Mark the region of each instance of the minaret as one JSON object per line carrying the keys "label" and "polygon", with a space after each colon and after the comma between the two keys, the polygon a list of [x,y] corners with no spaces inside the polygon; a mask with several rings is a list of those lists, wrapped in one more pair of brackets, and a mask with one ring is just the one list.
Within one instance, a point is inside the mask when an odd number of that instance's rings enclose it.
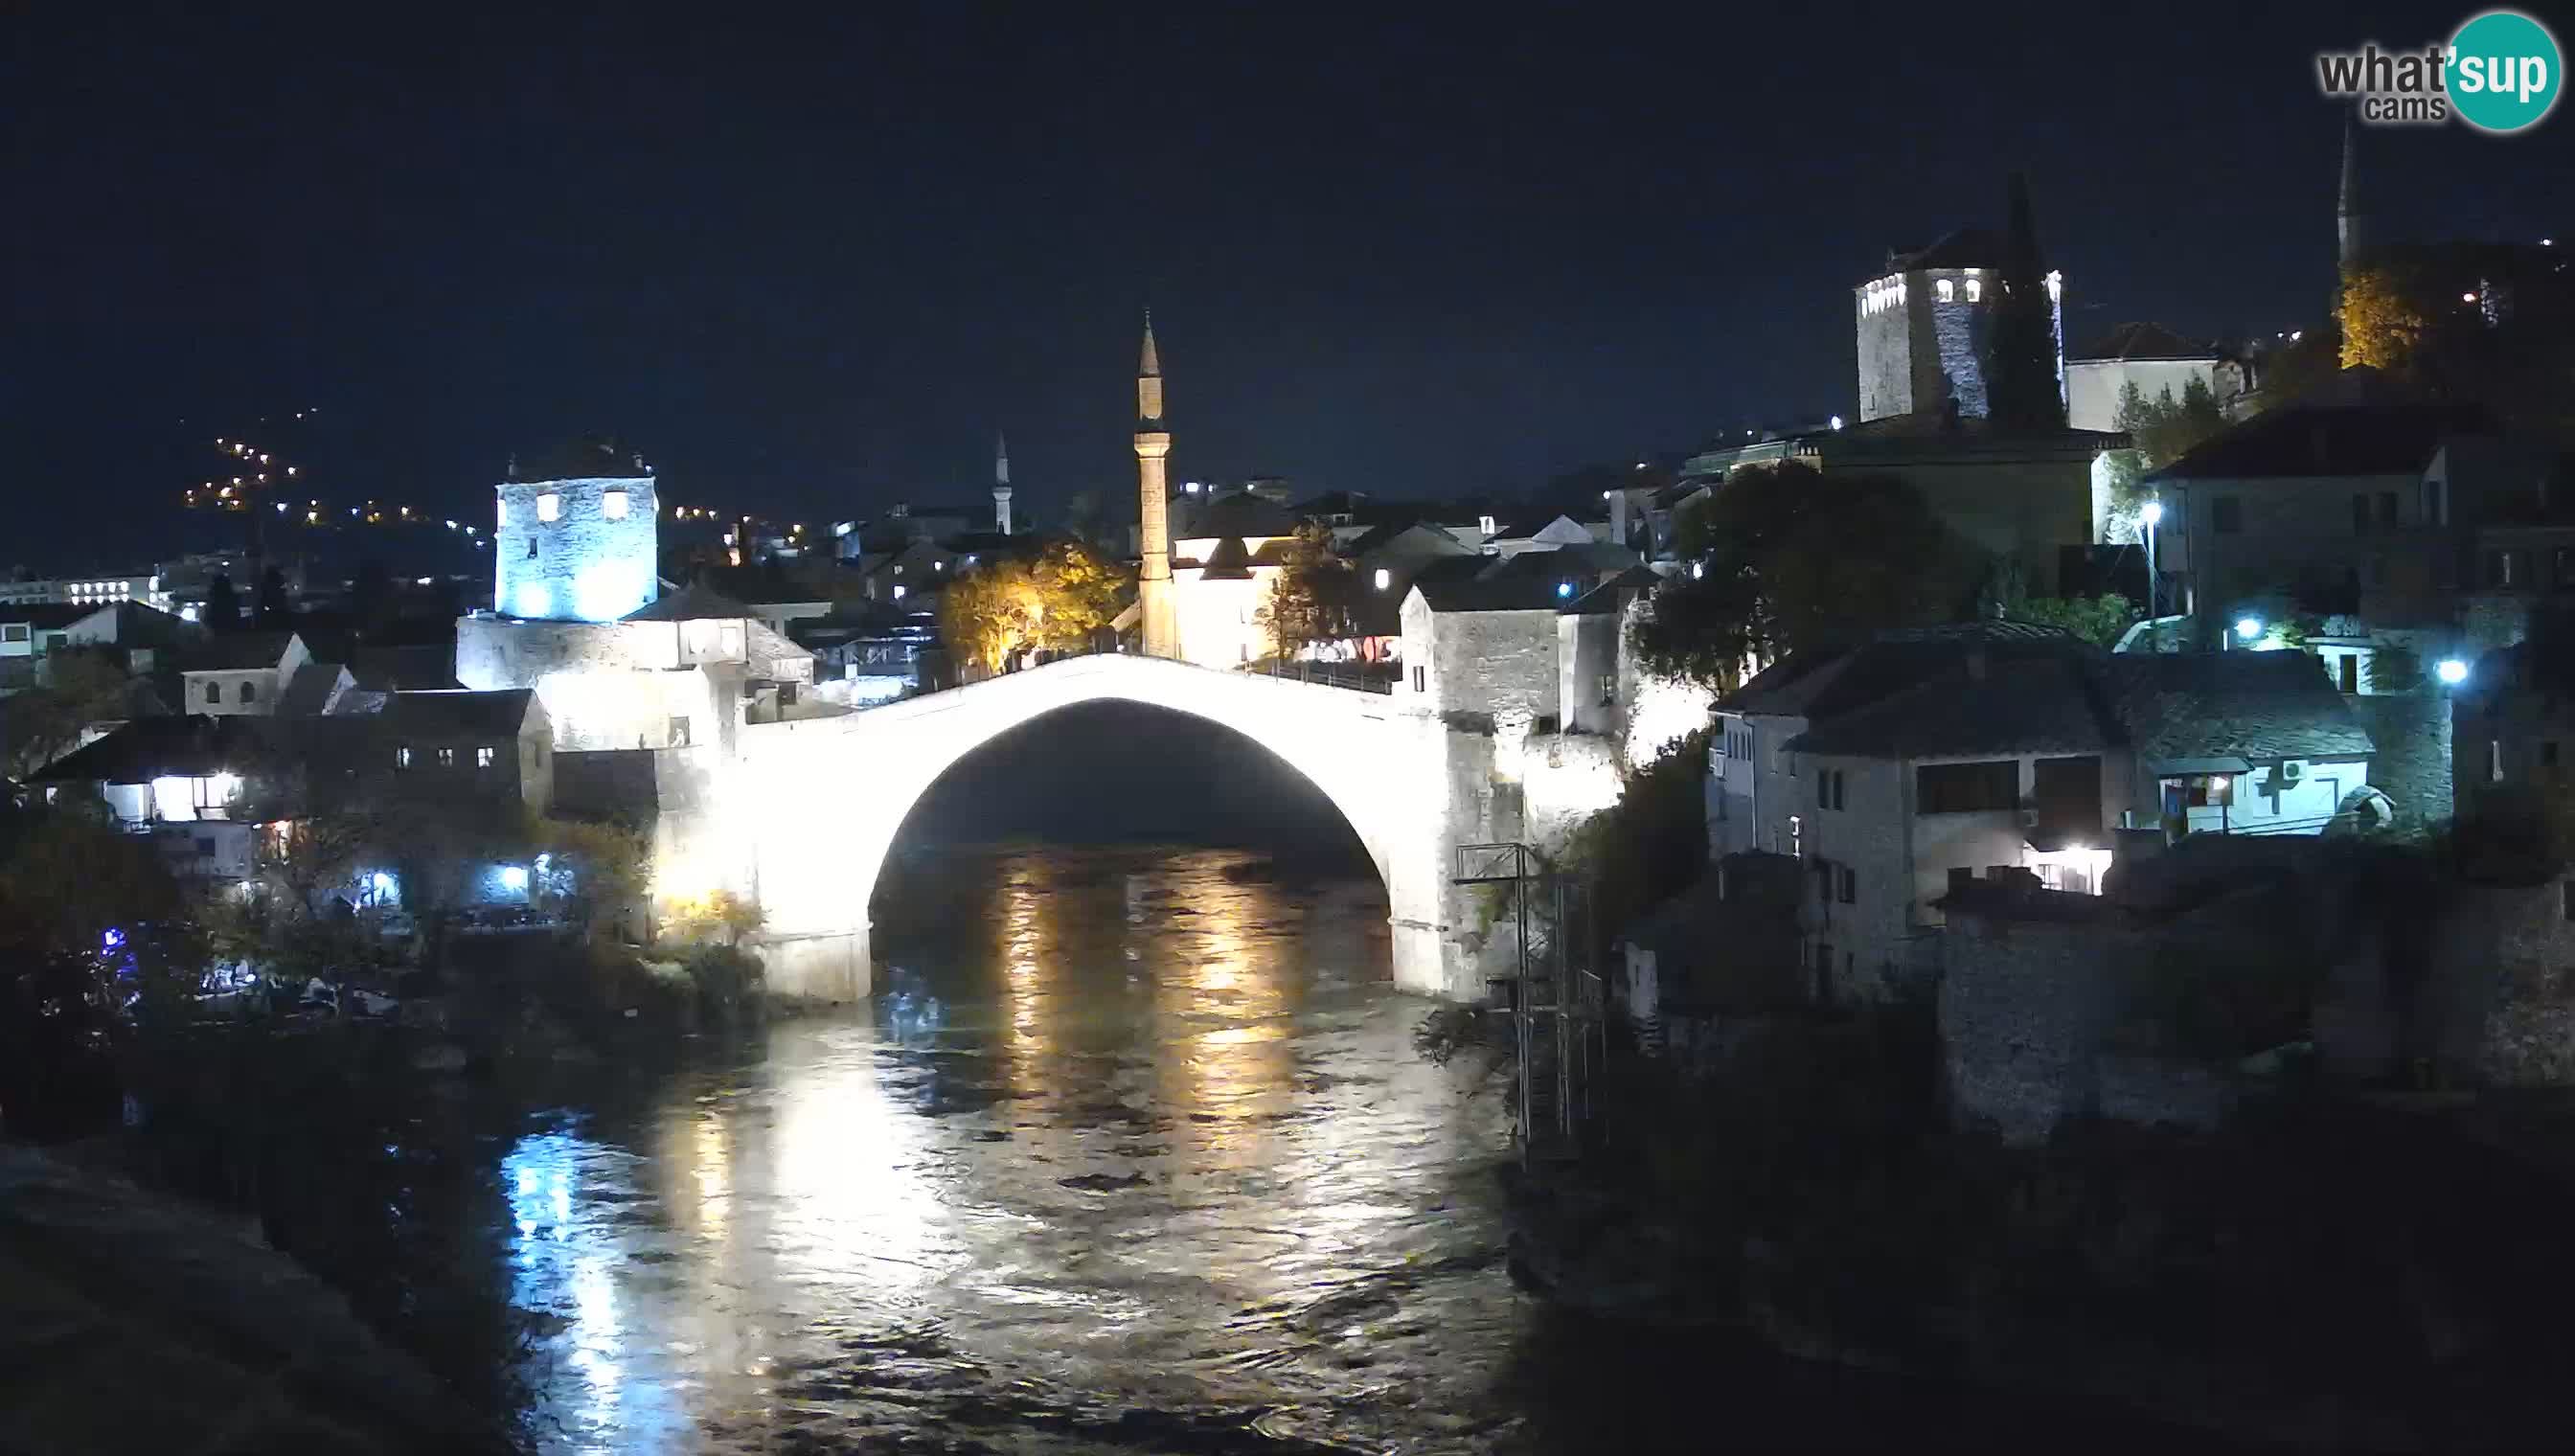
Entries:
{"label": "minaret", "polygon": [[1012,534],[1012,490],[1006,437],[997,432],[995,479],[992,492],[996,515],[996,531],[1005,536]]}
{"label": "minaret", "polygon": [[1138,418],[1134,442],[1140,468],[1140,564],[1139,601],[1143,652],[1145,656],[1171,659],[1181,656],[1171,571],[1166,459],[1172,442],[1164,423],[1164,384],[1149,309],[1146,315],[1138,378]]}
{"label": "minaret", "polygon": [[2337,212],[2338,267],[2346,272],[2355,267],[2367,245],[2365,220],[2361,205],[2356,149],[2356,126],[2347,114],[2344,128]]}

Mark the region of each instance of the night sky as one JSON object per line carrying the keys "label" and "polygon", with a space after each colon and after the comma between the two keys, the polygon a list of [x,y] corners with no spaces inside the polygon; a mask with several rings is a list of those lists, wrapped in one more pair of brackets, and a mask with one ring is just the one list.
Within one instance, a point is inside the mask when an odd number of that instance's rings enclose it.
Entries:
{"label": "night sky", "polygon": [[[2337,111],[2314,93],[2317,48],[2425,42],[2467,12],[2428,6],[1795,6],[1683,28],[1589,7],[1545,21],[1440,7],[1437,18],[1342,20],[1308,7],[834,5],[792,22],[749,7],[526,6],[537,14],[60,3],[10,8],[6,455],[11,498],[57,529],[0,561],[162,551],[203,444],[264,413],[320,408],[306,457],[333,498],[376,496],[480,521],[504,461],[595,430],[631,438],[662,468],[666,498],[817,521],[983,492],[994,430],[1009,431],[1024,519],[1093,488],[1132,511],[1131,378],[1139,313],[1150,302],[1165,347],[1179,478],[1285,474],[1302,487],[1412,496],[1526,488],[1585,462],[1676,452],[1753,421],[1797,421],[1852,407],[1849,291],[1896,245],[2000,219],[2006,171],[2029,170],[2042,242],[2068,278],[2070,344],[2134,317],[2206,333],[2268,332],[2310,320],[2329,296]],[[2561,111],[2533,135],[2496,141],[2453,127],[2366,135],[2382,233],[2516,238],[2575,231],[2575,121]]]}

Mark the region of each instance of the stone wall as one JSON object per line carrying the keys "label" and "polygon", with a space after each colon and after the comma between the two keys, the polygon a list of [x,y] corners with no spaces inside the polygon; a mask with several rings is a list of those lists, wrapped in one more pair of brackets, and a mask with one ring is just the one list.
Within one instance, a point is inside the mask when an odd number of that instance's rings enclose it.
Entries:
{"label": "stone wall", "polygon": [[2454,811],[2454,795],[2450,702],[2446,695],[2428,689],[2406,694],[2369,694],[2344,699],[2376,743],[2370,769],[2370,783],[2389,795],[2401,825],[2417,827],[2449,818]]}
{"label": "stone wall", "polygon": [[1412,658],[1407,642],[1406,665],[1427,661],[1430,710],[1441,714],[1485,716],[1504,728],[1525,732],[1540,720],[1559,720],[1560,708],[1556,644],[1557,613],[1551,610],[1499,612],[1432,613],[1429,620],[1429,654],[1426,660]]}
{"label": "stone wall", "polygon": [[520,618],[613,622],[654,601],[658,592],[658,505],[652,477],[505,483],[498,488],[498,518],[494,541],[495,611]]}
{"label": "stone wall", "polygon": [[1529,737],[1521,753],[1522,830],[1527,840],[1551,857],[1561,852],[1575,830],[1594,815],[1614,805],[1621,790],[1618,749],[1613,739],[1583,734],[1552,734]]}
{"label": "stone wall", "polygon": [[2531,887],[2459,886],[2439,918],[2419,1006],[2436,1030],[2428,1039],[2444,1080],[2488,1086],[2575,1086],[2575,921],[2567,918],[2568,881],[2554,880]]}

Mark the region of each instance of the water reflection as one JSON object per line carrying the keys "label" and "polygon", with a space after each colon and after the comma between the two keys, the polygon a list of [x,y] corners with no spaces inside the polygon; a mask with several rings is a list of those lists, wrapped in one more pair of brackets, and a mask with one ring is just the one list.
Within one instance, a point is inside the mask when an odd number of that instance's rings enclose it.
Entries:
{"label": "water reflection", "polygon": [[1425,1066],[1407,1046],[1416,1006],[1387,987],[1382,892],[1369,880],[1284,887],[1224,856],[1050,853],[938,865],[889,887],[876,942],[888,970],[869,1021],[783,1025],[754,1064],[680,1078],[648,1112],[552,1118],[507,1154],[516,1302],[547,1317],[533,1361],[536,1435],[551,1450],[677,1451],[927,1440],[939,1450],[1092,1448],[1117,1421],[1184,1420],[1195,1449],[1259,1449],[1286,1432],[1369,1445],[1448,1445],[1484,1398],[1519,1311],[1497,1267],[1498,1228],[1484,1171],[1498,1109],[1461,1096],[1462,1076]]}

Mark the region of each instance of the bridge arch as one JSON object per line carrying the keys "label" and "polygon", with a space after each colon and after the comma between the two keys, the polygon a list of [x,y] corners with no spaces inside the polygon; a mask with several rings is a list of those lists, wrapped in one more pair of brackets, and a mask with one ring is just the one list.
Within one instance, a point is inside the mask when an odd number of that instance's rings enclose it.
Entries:
{"label": "bridge arch", "polygon": [[898,832],[929,787],[960,760],[1004,733],[1065,707],[1102,702],[1140,703],[1200,718],[1259,743],[1311,782],[1351,826],[1387,888],[1397,984],[1438,995],[1464,990],[1449,938],[1452,903],[1447,877],[1461,788],[1471,807],[1480,768],[1462,785],[1440,722],[1400,711],[1388,697],[1123,655],[1079,658],[858,714],[744,728],[730,782],[717,785],[722,810],[710,821],[728,840],[768,918],[764,934],[773,990],[810,1000],[841,1001],[868,995],[873,980],[868,905]]}

